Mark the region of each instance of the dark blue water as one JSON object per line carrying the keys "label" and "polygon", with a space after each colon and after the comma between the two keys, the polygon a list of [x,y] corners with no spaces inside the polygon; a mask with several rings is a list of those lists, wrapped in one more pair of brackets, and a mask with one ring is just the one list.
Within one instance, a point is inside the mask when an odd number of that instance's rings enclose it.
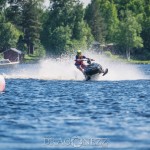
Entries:
{"label": "dark blue water", "polygon": [[[62,150],[81,149],[90,149],[94,150],[107,149],[111,150],[115,149],[122,150],[120,149],[150,150],[150,80],[135,80],[113,81],[92,81],[88,82],[84,81],[45,80],[29,79],[10,79],[6,79],[6,91],[0,94],[0,150],[39,150],[58,149]],[[143,65],[138,68],[142,68],[146,75],[150,75],[150,65]]]}

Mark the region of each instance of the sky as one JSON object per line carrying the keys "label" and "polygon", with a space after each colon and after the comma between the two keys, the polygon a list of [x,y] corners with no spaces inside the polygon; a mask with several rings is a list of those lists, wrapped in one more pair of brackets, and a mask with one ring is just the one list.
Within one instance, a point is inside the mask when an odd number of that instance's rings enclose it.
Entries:
{"label": "sky", "polygon": [[86,6],[92,1],[90,0],[79,0],[84,3],[85,7]]}
{"label": "sky", "polygon": [[[90,0],[79,0],[84,3],[85,7],[86,6],[92,1]],[[49,0],[45,0],[45,6],[48,6],[49,4]]]}

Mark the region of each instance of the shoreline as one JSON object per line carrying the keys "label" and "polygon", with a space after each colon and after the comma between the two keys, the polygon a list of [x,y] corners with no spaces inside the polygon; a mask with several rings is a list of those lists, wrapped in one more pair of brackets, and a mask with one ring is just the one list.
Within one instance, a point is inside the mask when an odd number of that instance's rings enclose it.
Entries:
{"label": "shoreline", "polygon": [[110,53],[104,53],[104,55],[105,55],[109,58],[116,61],[119,61],[132,64],[148,64],[146,65],[150,64],[150,60],[137,60],[139,59],[135,60],[137,59],[132,59],[128,60],[122,56],[118,55],[114,55]]}
{"label": "shoreline", "polygon": [[[136,64],[144,64],[146,65],[150,64],[150,60],[138,60],[134,59],[136,60],[132,59],[128,60],[126,58],[122,58],[122,57],[118,55],[112,55],[114,54],[109,55],[105,54],[104,55],[111,59],[115,61],[120,61],[125,63]],[[39,62],[42,58],[43,57],[39,58],[41,57],[31,56],[27,56],[23,59],[25,60],[21,63],[24,64],[30,64]]]}

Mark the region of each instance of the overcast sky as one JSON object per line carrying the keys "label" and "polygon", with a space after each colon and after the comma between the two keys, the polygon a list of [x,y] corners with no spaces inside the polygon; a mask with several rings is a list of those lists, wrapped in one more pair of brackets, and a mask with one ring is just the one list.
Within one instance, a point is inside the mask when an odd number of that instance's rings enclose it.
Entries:
{"label": "overcast sky", "polygon": [[[90,0],[79,0],[85,4],[85,7],[87,5],[92,1]],[[48,6],[49,4],[49,0],[45,0],[45,5]]]}

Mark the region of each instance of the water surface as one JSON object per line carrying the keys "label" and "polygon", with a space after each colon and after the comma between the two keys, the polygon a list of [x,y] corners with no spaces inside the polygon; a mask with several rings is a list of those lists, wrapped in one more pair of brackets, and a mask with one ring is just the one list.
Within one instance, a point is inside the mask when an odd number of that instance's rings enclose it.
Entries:
{"label": "water surface", "polygon": [[[150,90],[150,79],[122,80],[116,80],[93,81],[87,82],[83,80],[51,80],[27,78],[18,78],[18,76],[11,78],[9,70],[5,71],[0,70],[7,75],[10,77],[6,79],[6,91],[0,94],[0,149],[5,150],[34,150],[57,149],[61,149],[65,150],[69,149],[90,149],[94,150],[105,149],[133,149],[146,150],[150,149]],[[136,66],[143,71],[148,77],[150,74],[150,65],[140,65]]]}

